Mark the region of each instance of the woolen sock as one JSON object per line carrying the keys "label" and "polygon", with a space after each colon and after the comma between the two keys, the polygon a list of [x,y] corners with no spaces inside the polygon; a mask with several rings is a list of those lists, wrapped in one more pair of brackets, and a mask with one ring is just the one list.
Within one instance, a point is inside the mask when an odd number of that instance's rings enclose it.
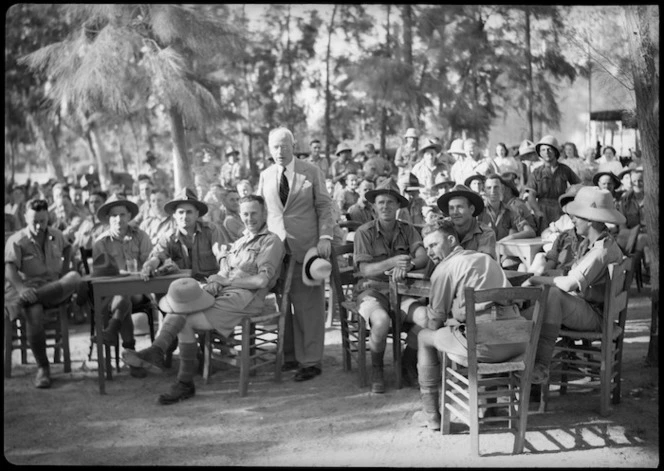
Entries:
{"label": "woolen sock", "polygon": [[168,352],[171,344],[177,340],[177,335],[183,328],[186,322],[186,318],[184,315],[172,314],[168,314],[164,319],[158,334],[153,343],[153,345],[159,348],[164,352]]}
{"label": "woolen sock", "polygon": [[422,365],[418,364],[418,380],[420,387],[420,392],[429,391],[438,388],[441,381],[441,368],[440,364],[428,365]]}
{"label": "woolen sock", "polygon": [[180,364],[177,377],[178,381],[185,383],[192,383],[194,375],[197,373],[197,363],[198,365],[197,354],[199,349],[197,342],[187,343],[179,342]]}
{"label": "woolen sock", "polygon": [[372,366],[377,366],[382,368],[384,364],[384,351],[378,352],[376,352],[372,351],[371,354]]}
{"label": "woolen sock", "polygon": [[560,326],[556,324],[543,323],[542,326],[536,353],[535,362],[542,364],[547,367],[550,365],[556,341],[560,331]]}
{"label": "woolen sock", "polygon": [[48,358],[46,352],[46,337],[45,332],[42,331],[36,334],[30,334],[28,337],[29,344],[36,362],[38,366],[43,367],[48,367],[49,363]]}

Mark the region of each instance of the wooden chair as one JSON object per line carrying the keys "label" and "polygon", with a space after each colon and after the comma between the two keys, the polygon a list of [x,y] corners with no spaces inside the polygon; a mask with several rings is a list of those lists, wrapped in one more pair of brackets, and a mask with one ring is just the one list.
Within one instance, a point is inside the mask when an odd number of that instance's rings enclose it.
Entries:
{"label": "wooden chair", "polygon": [[[333,245],[331,259],[332,269],[331,280],[335,302],[338,309],[341,325],[343,365],[345,371],[351,371],[353,359],[357,363],[359,387],[366,387],[368,378],[366,358],[367,346],[367,339],[369,332],[366,322],[359,313],[357,304],[352,300],[353,287],[356,281],[353,267],[340,267],[339,258],[353,253],[353,242],[341,245]],[[401,341],[395,342],[395,338],[400,339],[402,327],[399,316],[395,317],[392,308],[389,313],[392,317],[392,324],[389,337],[393,339],[393,360],[396,378],[396,388],[402,388],[401,367]]]}
{"label": "wooden chair", "polygon": [[[53,363],[60,364],[62,354],[65,374],[71,372],[71,359],[69,341],[69,334],[68,313],[69,299],[59,305],[54,307],[44,309],[44,328],[46,332],[46,348],[53,350],[54,359]],[[27,351],[29,350],[24,319],[20,318],[10,321],[7,312],[5,312],[4,325],[4,352],[5,356],[4,373],[5,378],[11,378],[12,360],[12,350],[21,349],[21,364],[28,364]]]}
{"label": "wooden chair", "polygon": [[[549,388],[551,384],[560,385],[560,395],[567,394],[567,388],[600,389],[600,415],[605,416],[609,415],[610,403],[619,404],[621,394],[621,377],[622,351],[628,300],[628,290],[631,283],[633,261],[627,256],[621,262],[610,264],[608,268],[609,276],[605,293],[601,332],[576,331],[562,328],[560,332],[561,340],[557,342],[551,366],[549,383],[542,385],[540,411],[545,412],[548,404]],[[592,382],[580,384],[572,382],[589,376]]]}
{"label": "wooden chair", "polygon": [[[283,359],[285,320],[290,308],[290,300],[289,293],[291,288],[295,261],[291,257],[286,266],[285,278],[281,278],[272,290],[276,298],[276,303],[267,303],[262,314],[254,317],[245,317],[229,338],[225,338],[215,331],[207,331],[202,335],[203,351],[203,372],[204,383],[208,383],[211,372],[212,359],[240,368],[239,394],[244,397],[248,394],[249,377],[255,374],[257,369],[269,365],[274,365],[275,370],[274,377],[276,382],[281,381],[281,371]],[[238,356],[229,356],[228,352],[235,347],[239,347],[240,351]]]}
{"label": "wooden chair", "polygon": [[[441,434],[450,434],[451,412],[470,427],[471,451],[479,456],[479,438],[480,424],[498,421],[508,421],[510,431],[515,434],[513,453],[522,453],[524,447],[532,374],[536,350],[544,315],[545,303],[549,286],[523,288],[519,287],[491,289],[476,291],[472,288],[465,289],[466,321],[466,333],[468,348],[468,357],[465,363],[455,364],[455,368],[449,366],[447,354],[442,351]],[[532,318],[521,317],[508,319],[497,318],[488,323],[475,323],[475,303],[493,302],[496,306],[516,304],[520,301],[526,301],[532,305]],[[525,353],[507,361],[499,363],[478,363],[476,349],[478,344],[496,346],[523,342],[527,345]],[[479,409],[499,408],[507,407],[509,412],[506,417],[485,416],[480,418]],[[507,402],[498,402],[497,398],[507,398]],[[481,404],[480,399],[489,400]]]}
{"label": "wooden chair", "polygon": [[330,259],[332,267],[331,280],[332,296],[338,312],[341,326],[343,371],[351,371],[353,359],[357,364],[359,384],[360,388],[366,386],[366,344],[367,328],[364,319],[360,316],[355,302],[351,300],[353,287],[356,281],[353,266],[341,268],[339,264],[339,258],[352,256],[354,247],[352,242],[341,245],[333,245]]}

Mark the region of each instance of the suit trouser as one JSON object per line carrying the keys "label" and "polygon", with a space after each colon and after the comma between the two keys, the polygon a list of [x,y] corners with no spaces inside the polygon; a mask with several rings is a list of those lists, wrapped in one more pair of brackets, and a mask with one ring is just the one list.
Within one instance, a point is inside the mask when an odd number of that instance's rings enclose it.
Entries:
{"label": "suit trouser", "polygon": [[293,313],[286,316],[284,339],[284,361],[298,361],[301,367],[316,366],[321,366],[323,356],[325,329],[325,290],[323,284],[312,287],[304,284],[302,280],[302,263],[297,262],[294,269],[291,291],[290,292],[292,308]]}

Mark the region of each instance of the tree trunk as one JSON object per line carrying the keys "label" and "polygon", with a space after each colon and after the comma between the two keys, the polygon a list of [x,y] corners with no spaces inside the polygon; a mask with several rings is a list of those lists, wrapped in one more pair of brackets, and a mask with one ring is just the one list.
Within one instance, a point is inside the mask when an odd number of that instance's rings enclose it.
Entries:
{"label": "tree trunk", "polygon": [[637,120],[642,142],[642,152],[644,161],[645,209],[647,231],[649,235],[653,258],[650,263],[652,311],[651,322],[650,342],[646,362],[652,365],[658,365],[658,333],[659,271],[659,157],[659,76],[657,63],[659,52],[659,30],[658,25],[650,23],[653,18],[659,18],[655,10],[656,6],[638,5],[639,6],[625,6],[627,31],[631,53],[632,70],[634,81]]}
{"label": "tree trunk", "polygon": [[[185,135],[183,119],[181,113],[173,107],[170,107],[169,114],[171,127],[173,147],[174,188],[175,186],[175,193],[185,187],[194,188],[194,183],[189,159],[186,153]],[[205,195],[199,195],[200,199]]]}
{"label": "tree trunk", "polygon": [[98,127],[94,124],[91,124],[86,135],[90,149],[94,156],[96,161],[99,175],[101,188],[105,191],[109,190],[111,182],[110,171],[110,164],[111,160],[110,155],[108,155],[103,144],[103,140],[99,135]]}
{"label": "tree trunk", "polygon": [[325,148],[325,156],[329,158],[331,151],[332,132],[331,131],[331,105],[332,101],[330,89],[330,73],[331,51],[331,39],[335,26],[334,21],[338,8],[338,4],[335,4],[333,10],[328,31],[328,39],[326,55],[326,73],[325,96],[325,118],[324,122]]}
{"label": "tree trunk", "polygon": [[525,47],[527,67],[528,74],[527,78],[528,84],[528,111],[529,139],[534,142],[533,113],[534,87],[533,89],[532,61],[531,54],[530,21],[530,12],[529,7],[525,7]]}
{"label": "tree trunk", "polygon": [[34,137],[36,145],[37,152],[41,160],[47,163],[47,167],[49,174],[53,176],[56,180],[65,182],[64,174],[60,160],[60,150],[55,144],[49,131],[45,127],[46,125],[36,116],[29,112],[26,116],[26,120]]}
{"label": "tree trunk", "polygon": [[[412,5],[408,4],[404,4],[402,7],[403,29],[404,53],[404,61],[410,68],[413,80],[413,85],[415,84],[414,77],[414,70],[412,44],[413,40],[412,29]],[[417,103],[411,103],[412,108],[405,113],[406,127],[419,127],[418,123],[419,113],[414,117],[413,115],[417,106]]]}

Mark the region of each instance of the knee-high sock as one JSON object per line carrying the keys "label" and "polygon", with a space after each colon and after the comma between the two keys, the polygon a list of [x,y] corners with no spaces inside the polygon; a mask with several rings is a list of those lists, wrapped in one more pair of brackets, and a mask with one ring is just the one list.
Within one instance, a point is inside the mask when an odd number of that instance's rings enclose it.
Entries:
{"label": "knee-high sock", "polygon": [[[177,314],[168,314],[164,319],[158,335],[153,342],[153,346],[160,348],[163,352],[167,352],[171,344],[177,339],[177,335],[183,328],[186,322],[186,316]],[[180,347],[180,352],[182,352],[182,347]]]}
{"label": "knee-high sock", "polygon": [[418,364],[418,380],[421,392],[429,392],[438,390],[441,379],[441,367],[439,363],[437,364],[424,365]]}
{"label": "knee-high sock", "polygon": [[36,333],[32,333],[28,335],[28,339],[32,352],[37,364],[41,367],[48,367],[49,363],[48,358],[46,352],[46,336],[43,330]]}
{"label": "knee-high sock", "polygon": [[560,329],[560,325],[556,324],[544,323],[542,327],[536,353],[536,363],[540,363],[548,367],[551,361],[555,345]]}
{"label": "knee-high sock", "polygon": [[177,378],[179,382],[189,383],[193,382],[193,378],[197,371],[197,362],[198,344],[194,342],[192,343],[187,343],[179,342],[180,360],[180,364]]}

